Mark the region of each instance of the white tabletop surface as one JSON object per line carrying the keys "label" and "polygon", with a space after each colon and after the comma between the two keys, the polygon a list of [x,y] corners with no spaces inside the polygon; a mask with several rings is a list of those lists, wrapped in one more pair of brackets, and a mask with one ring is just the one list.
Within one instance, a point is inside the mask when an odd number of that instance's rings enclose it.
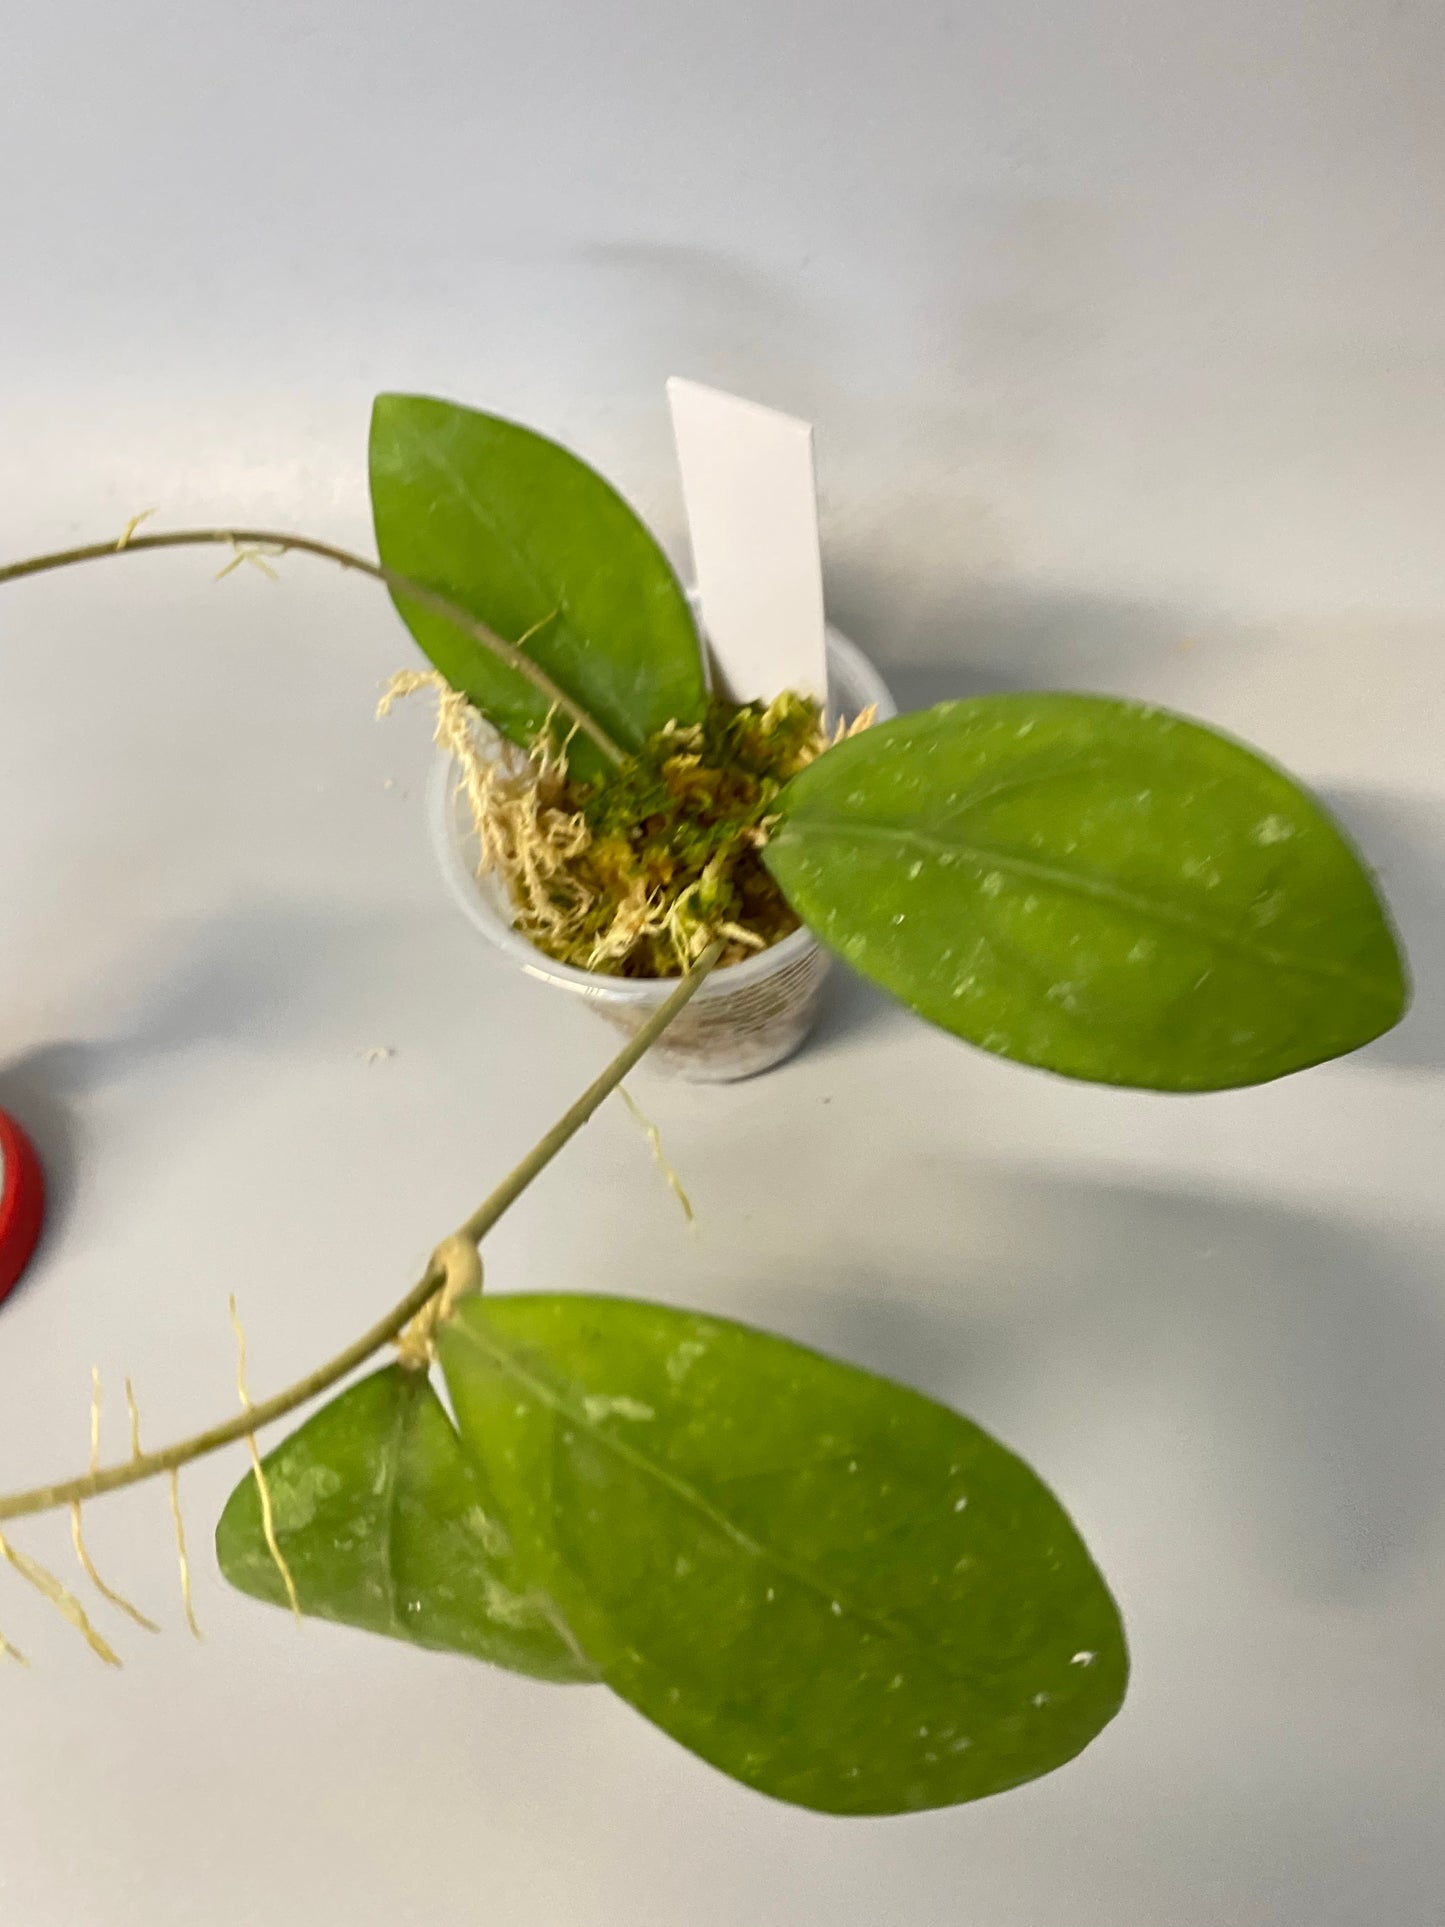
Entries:
{"label": "white tabletop surface", "polygon": [[[1407,1024],[1355,1059],[1259,1091],[1187,1100],[1092,1090],[989,1061],[846,982],[806,1054],[759,1081],[719,1090],[635,1079],[700,1213],[690,1238],[628,1113],[611,1105],[487,1245],[495,1285],[629,1291],[760,1320],[951,1399],[1026,1454],[1066,1500],[1120,1596],[1136,1662],[1125,1713],[1071,1768],[993,1803],[900,1821],[834,1822],[766,1803],[698,1764],[601,1691],[557,1691],[258,1608],[219,1581],[209,1533],[245,1458],[233,1451],[183,1479],[204,1644],[185,1635],[163,1488],[113,1497],[86,1515],[100,1568],[165,1623],[159,1640],[106,1616],[127,1663],[110,1673],[13,1576],[0,1578],[0,1628],[34,1663],[1,1671],[0,1916],[6,1927],[882,1927],[1436,1927],[1445,1885],[1445,576],[1438,82],[1445,31],[1437,8],[1229,0],[1221,8],[882,4],[733,6],[208,5],[32,8],[7,29],[0,379],[0,551],[117,533],[131,513],[284,521],[364,544],[364,411],[375,388],[414,385],[508,410],[574,440],[677,536],[662,378],[686,372],[818,420],[831,614],[884,663],[905,703],[1003,685],[1108,688],[1184,707],[1258,742],[1324,791],[1383,872],[1420,980]],[[42,1253],[0,1316],[0,1486],[81,1469],[92,1364],[104,1373],[108,1451],[125,1450],[122,1374],[133,1373],[151,1443],[226,1415],[235,1397],[227,1293],[238,1296],[259,1397],[359,1331],[608,1055],[596,1020],[494,960],[443,895],[423,825],[426,718],[370,719],[376,685],[412,648],[377,592],[293,558],[279,586],[195,556],[140,558],[0,591],[0,1095],[38,1138],[54,1192]],[[70,1572],[63,1518],[12,1535]]]}

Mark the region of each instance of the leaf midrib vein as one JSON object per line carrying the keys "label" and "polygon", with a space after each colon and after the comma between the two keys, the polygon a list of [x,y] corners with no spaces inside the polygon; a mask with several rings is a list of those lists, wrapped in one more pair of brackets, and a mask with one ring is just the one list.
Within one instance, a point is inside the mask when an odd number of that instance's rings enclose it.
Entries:
{"label": "leaf midrib vein", "polygon": [[656,1482],[712,1524],[752,1557],[762,1561],[826,1601],[830,1609],[834,1603],[871,1630],[892,1641],[913,1647],[933,1666],[947,1674],[948,1669],[938,1667],[939,1651],[910,1627],[862,1606],[827,1582],[756,1539],[705,1498],[695,1487],[624,1441],[602,1430],[544,1381],[523,1369],[516,1358],[494,1339],[475,1330],[470,1323],[457,1322],[454,1327],[512,1377],[516,1383],[642,1475]]}
{"label": "leaf midrib vein", "polygon": [[787,827],[800,836],[815,832],[837,837],[897,843],[935,856],[954,855],[979,868],[1002,871],[1071,894],[1128,910],[1159,926],[1192,935],[1220,949],[1231,950],[1247,959],[1311,978],[1344,983],[1382,999],[1389,996],[1388,987],[1346,966],[1294,956],[1217,926],[1181,907],[1143,897],[1107,879],[1082,872],[1069,872],[984,844],[933,837],[923,832],[851,818],[835,819],[810,815],[792,820]]}

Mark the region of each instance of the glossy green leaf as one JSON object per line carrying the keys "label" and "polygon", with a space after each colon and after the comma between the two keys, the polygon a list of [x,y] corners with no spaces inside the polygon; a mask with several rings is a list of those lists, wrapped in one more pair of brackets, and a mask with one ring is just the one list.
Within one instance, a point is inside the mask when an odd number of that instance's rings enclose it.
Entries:
{"label": "glossy green leaf", "polygon": [[[460,1652],[549,1681],[596,1679],[545,1603],[519,1585],[505,1532],[476,1463],[465,1452],[427,1376],[395,1365],[346,1389],[263,1460],[278,1541],[305,1613],[436,1649]],[[257,1482],[249,1471],[231,1495],[217,1527],[216,1550],[222,1573],[237,1589],[274,1604],[288,1604],[283,1579],[265,1543]]]}
{"label": "glossy green leaf", "polygon": [[[528,429],[490,415],[430,398],[388,394],[374,403],[370,441],[370,484],[378,550],[383,564],[459,602],[510,642],[536,630],[525,646],[531,656],[625,748],[635,748],[671,720],[698,720],[706,702],[703,662],[696,626],[677,577],[651,533],[611,486],[570,452]],[[421,647],[454,687],[463,690],[507,736],[526,746],[546,721],[547,705],[527,681],[438,616],[399,600],[398,608]],[[599,752],[580,736],[571,750],[574,771],[593,774]]]}
{"label": "glossy green leaf", "polygon": [[1259,1083],[1348,1052],[1394,1025],[1407,1001],[1403,966],[1383,908],[1360,862],[1324,810],[1276,767],[1205,727],[1149,707],[1087,696],[1010,694],[954,703],[884,724],[827,752],[787,787],[766,860],[794,908],[828,946],[929,1020],[995,1053],[1082,1079],[1195,1092]]}
{"label": "glossy green leaf", "polygon": [[1048,1772],[1077,1754],[1114,1714],[1122,1700],[1128,1663],[1116,1608],[1069,1519],[1027,1466],[958,1414],[904,1387],[729,1321],[630,1300],[577,1296],[489,1296],[464,1302],[438,1344],[462,1438],[486,1467],[528,1583],[554,1600],[608,1685],[688,1748],[748,1785],[788,1802],[840,1814],[879,1814],[943,1806],[995,1793]]}

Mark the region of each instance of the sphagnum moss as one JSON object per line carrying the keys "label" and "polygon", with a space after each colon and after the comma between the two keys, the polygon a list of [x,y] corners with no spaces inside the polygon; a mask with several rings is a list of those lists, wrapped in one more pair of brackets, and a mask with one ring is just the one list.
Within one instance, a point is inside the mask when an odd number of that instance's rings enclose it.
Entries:
{"label": "sphagnum moss", "polygon": [[[715,697],[700,724],[666,726],[604,779],[583,783],[569,778],[565,745],[546,729],[525,756],[498,741],[473,706],[432,671],[395,677],[381,701],[383,714],[398,697],[429,687],[437,696],[436,741],[454,757],[478,842],[478,874],[497,876],[507,891],[517,929],[548,956],[581,969],[629,978],[667,978],[691,966],[713,940],[722,940],[724,965],[764,950],[800,926],[761,858],[777,799],[786,782],[830,744],[817,702],[788,692],[772,701],[737,704]],[[868,727],[872,710],[838,729],[835,738]]]}

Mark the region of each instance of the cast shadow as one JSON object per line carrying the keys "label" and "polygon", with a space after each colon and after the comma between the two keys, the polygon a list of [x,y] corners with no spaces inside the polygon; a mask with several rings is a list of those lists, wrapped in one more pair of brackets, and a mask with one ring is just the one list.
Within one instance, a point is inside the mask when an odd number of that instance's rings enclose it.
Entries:
{"label": "cast shadow", "polygon": [[[1008,1169],[963,1169],[944,1155],[920,1155],[873,1133],[855,1147],[828,1135],[827,1197],[809,1193],[800,1146],[752,1116],[745,1159],[753,1175],[746,1222],[729,1230],[726,1269],[702,1285],[729,1312],[916,1386],[1000,1432],[1053,1477],[1123,1515],[1196,1507],[1252,1561],[1298,1594],[1327,1599],[1364,1597],[1427,1555],[1445,1516],[1445,1320],[1439,1312],[1440,1257],[1424,1238],[1238,1197]],[[797,1177],[760,1195],[755,1173],[773,1163]],[[722,1171],[718,1186],[742,1189],[746,1176]]]}
{"label": "cast shadow", "polygon": [[46,1173],[48,1214],[36,1265],[43,1263],[46,1248],[63,1235],[82,1191],[92,1148],[90,1117],[97,1099],[130,1078],[137,1070],[219,1041],[240,1054],[310,1041],[353,1049],[361,1010],[374,1001],[377,987],[401,978],[408,929],[395,919],[278,900],[235,907],[221,916],[157,933],[155,948],[169,959],[152,978],[138,977],[129,1010],[107,1035],[83,1039],[56,1039],[0,1065],[0,1105],[15,1114],[35,1143]]}
{"label": "cast shadow", "polygon": [[1371,790],[1342,788],[1329,790],[1323,797],[1377,877],[1396,924],[1412,980],[1411,1004],[1399,1026],[1367,1047],[1361,1058],[1410,1069],[1445,1070],[1445,975],[1439,962],[1445,955],[1445,805],[1422,797]]}
{"label": "cast shadow", "polygon": [[[934,564],[931,581],[914,585],[925,601],[908,616],[906,634],[900,633],[887,570],[851,567],[844,560],[829,575],[829,608],[832,619],[877,661],[901,710],[919,709],[944,700],[1015,689],[1132,693],[1140,681],[1140,664],[1157,663],[1172,672],[1180,651],[1192,645],[1199,625],[1171,606],[1075,591],[1055,594],[1009,582],[979,583],[962,564],[952,578],[942,562]],[[1209,625],[1211,657],[1244,645],[1244,638],[1211,618]]]}

